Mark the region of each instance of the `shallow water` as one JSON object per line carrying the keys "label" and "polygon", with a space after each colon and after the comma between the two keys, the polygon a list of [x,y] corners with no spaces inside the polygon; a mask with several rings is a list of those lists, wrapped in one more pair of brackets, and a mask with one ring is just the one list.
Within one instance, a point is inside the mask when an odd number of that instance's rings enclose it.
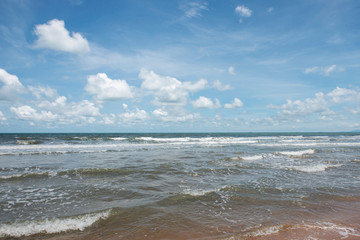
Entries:
{"label": "shallow water", "polygon": [[360,239],[360,223],[358,215],[360,208],[360,134],[350,133],[245,133],[223,134],[219,133],[187,134],[169,134],[1,134],[0,145],[0,237],[43,238],[61,237],[65,239],[72,237],[87,239],[103,236],[109,239],[337,239]]}

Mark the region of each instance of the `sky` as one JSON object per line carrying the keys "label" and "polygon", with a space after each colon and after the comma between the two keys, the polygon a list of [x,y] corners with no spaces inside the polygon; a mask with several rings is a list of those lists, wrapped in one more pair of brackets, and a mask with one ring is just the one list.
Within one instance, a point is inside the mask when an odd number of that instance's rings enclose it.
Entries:
{"label": "sky", "polygon": [[354,131],[360,129],[360,3],[356,0],[182,0],[109,0],[105,1],[89,0],[0,0],[0,132],[284,132]]}

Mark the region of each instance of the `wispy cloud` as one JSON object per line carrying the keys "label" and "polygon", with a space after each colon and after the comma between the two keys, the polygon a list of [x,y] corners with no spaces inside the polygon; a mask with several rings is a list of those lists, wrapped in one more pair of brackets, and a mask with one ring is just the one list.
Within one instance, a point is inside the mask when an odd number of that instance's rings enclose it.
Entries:
{"label": "wispy cloud", "polygon": [[235,72],[235,68],[232,66],[231,65],[228,69],[228,73],[232,75],[233,75],[237,74]]}
{"label": "wispy cloud", "polygon": [[274,8],[273,7],[269,7],[267,10],[268,13],[270,13],[274,11]]}
{"label": "wispy cloud", "polygon": [[306,68],[304,71],[305,74],[315,73],[318,74],[322,74],[327,76],[334,72],[339,72],[344,71],[344,68],[339,67],[336,65],[332,65],[328,67],[321,67],[317,66]]}
{"label": "wispy cloud", "polygon": [[207,3],[202,1],[185,1],[187,2],[183,2],[180,4],[180,8],[183,12],[184,11],[186,17],[188,18],[201,17],[202,15],[202,11],[207,10],[208,10],[207,5]]}

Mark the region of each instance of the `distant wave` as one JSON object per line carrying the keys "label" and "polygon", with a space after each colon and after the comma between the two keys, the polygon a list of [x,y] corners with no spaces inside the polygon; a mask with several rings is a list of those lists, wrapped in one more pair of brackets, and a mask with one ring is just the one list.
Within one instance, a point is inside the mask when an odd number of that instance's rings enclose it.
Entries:
{"label": "distant wave", "polygon": [[38,140],[16,140],[15,144],[18,145],[34,145],[43,143],[42,141]]}
{"label": "distant wave", "polygon": [[316,151],[313,149],[307,149],[307,150],[291,151],[284,151],[278,152],[279,154],[284,155],[290,156],[293,157],[301,157],[301,156],[314,154]]}
{"label": "distant wave", "polygon": [[108,218],[110,216],[111,210],[107,210],[99,212],[81,215],[62,218],[54,218],[50,219],[29,221],[10,223],[4,224],[0,224],[0,237],[15,237],[28,236],[41,233],[47,233],[47,234],[63,232],[68,231],[79,230],[81,231],[90,226],[99,220]]}

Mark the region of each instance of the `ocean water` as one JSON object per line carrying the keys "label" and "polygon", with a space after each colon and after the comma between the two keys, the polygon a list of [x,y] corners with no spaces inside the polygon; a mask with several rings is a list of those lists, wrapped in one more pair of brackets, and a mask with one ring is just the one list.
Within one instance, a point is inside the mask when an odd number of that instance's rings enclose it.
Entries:
{"label": "ocean water", "polygon": [[360,134],[354,133],[181,133],[162,134],[0,134],[0,238],[39,239],[131,239],[360,239]]}

